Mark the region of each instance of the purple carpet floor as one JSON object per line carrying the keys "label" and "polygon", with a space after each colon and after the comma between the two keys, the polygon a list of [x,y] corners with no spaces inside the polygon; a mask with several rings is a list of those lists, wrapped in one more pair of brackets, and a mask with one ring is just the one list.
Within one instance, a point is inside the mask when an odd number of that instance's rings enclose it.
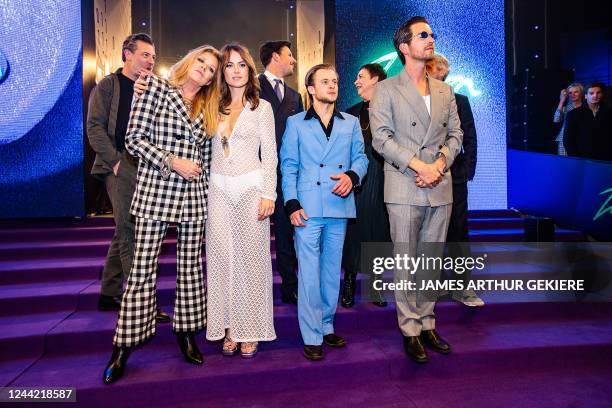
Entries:
{"label": "purple carpet floor", "polygon": [[[352,310],[339,307],[335,322],[336,332],[346,338],[348,345],[343,349],[325,349],[325,360],[316,363],[304,359],[295,306],[274,302],[277,341],[260,344],[260,353],[252,360],[220,355],[221,343],[205,342],[203,333],[198,336],[205,361],[202,366],[191,366],[183,360],[169,324],[158,325],[155,338],[132,352],[125,377],[111,387],[101,384],[102,371],[110,356],[116,313],[96,311],[101,271],[113,228],[110,218],[97,218],[80,221],[3,222],[0,227],[0,386],[23,387],[75,387],[78,407],[278,407],[283,406],[326,407],[612,407],[612,303],[580,303],[534,295],[519,302],[513,296],[484,294],[486,307],[474,309],[456,303],[440,302],[436,310],[438,332],[454,346],[449,356],[430,353],[430,363],[420,366],[405,358],[393,303],[383,309],[361,301]],[[522,219],[511,212],[471,212],[470,237],[474,242],[518,242],[522,240]],[[157,296],[161,307],[171,313],[174,298],[176,234],[172,228],[163,247]],[[508,277],[530,274],[543,277],[555,271],[521,258],[514,245],[512,252],[498,249],[493,255],[499,261],[484,274]],[[577,241],[583,237],[575,231],[557,230],[557,240]],[[280,279],[274,275],[274,298],[280,299]],[[271,241],[273,264],[275,242]]]}

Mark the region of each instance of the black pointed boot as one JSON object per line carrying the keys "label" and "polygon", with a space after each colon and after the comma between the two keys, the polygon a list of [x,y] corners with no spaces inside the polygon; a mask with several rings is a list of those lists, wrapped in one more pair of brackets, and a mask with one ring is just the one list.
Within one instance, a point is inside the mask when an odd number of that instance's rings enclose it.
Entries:
{"label": "black pointed boot", "polygon": [[123,346],[121,347],[116,346],[113,348],[113,352],[109,361],[104,371],[103,376],[103,382],[108,385],[113,383],[120,379],[123,376],[128,358],[131,352],[131,348]]}
{"label": "black pointed boot", "polygon": [[179,345],[181,351],[186,361],[192,364],[199,365],[203,364],[203,357],[198,347],[193,333],[183,332],[176,333],[177,341]]}

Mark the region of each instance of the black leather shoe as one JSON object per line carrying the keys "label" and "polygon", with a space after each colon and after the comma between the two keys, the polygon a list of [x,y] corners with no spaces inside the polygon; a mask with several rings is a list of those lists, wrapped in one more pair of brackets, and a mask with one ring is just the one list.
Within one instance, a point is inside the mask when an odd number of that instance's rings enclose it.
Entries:
{"label": "black leather shoe", "polygon": [[295,290],[289,290],[291,291],[283,292],[281,299],[283,303],[288,304],[292,304],[297,305],[298,299],[297,291]]}
{"label": "black leather shoe", "polygon": [[404,336],[404,341],[403,343],[406,354],[414,361],[418,363],[428,363],[428,358],[427,353],[422,344],[419,336]]}
{"label": "black leather shoe", "polygon": [[355,302],[356,278],[356,273],[345,272],[344,276],[344,280],[342,292],[341,302],[341,306],[346,308],[350,308],[354,306]]}
{"label": "black leather shoe", "polygon": [[176,333],[177,341],[186,361],[192,364],[199,365],[203,364],[203,357],[198,347],[193,333],[180,332]]}
{"label": "black leather shoe", "polygon": [[388,304],[382,293],[380,291],[373,289],[372,292],[372,302],[375,306],[380,307],[386,307]]}
{"label": "black leather shoe", "polygon": [[123,376],[127,361],[131,351],[131,347],[119,347],[115,346],[113,349],[113,352],[107,366],[104,371],[103,376],[103,380],[104,384],[108,385],[113,383],[119,379]]}
{"label": "black leather shoe", "polygon": [[170,316],[160,308],[158,307],[157,306],[155,320],[159,323],[169,323],[171,320]]}
{"label": "black leather shoe", "polygon": [[435,330],[423,330],[420,336],[422,343],[431,349],[439,353],[444,354],[448,354],[451,352],[451,348],[449,344],[441,338],[439,336]]}
{"label": "black leather shoe", "polygon": [[346,341],[344,339],[337,335],[333,333],[326,335],[323,337],[324,341],[325,344],[331,347],[339,347],[337,348],[343,347],[346,345]]}
{"label": "black leather shoe", "polygon": [[321,345],[317,346],[318,345],[305,345],[304,348],[303,355],[308,359],[313,361],[317,361],[322,359],[323,357],[323,349]]}
{"label": "black leather shoe", "polygon": [[98,310],[103,311],[116,311],[120,310],[121,302],[121,296],[113,297],[115,296],[100,295],[98,303]]}

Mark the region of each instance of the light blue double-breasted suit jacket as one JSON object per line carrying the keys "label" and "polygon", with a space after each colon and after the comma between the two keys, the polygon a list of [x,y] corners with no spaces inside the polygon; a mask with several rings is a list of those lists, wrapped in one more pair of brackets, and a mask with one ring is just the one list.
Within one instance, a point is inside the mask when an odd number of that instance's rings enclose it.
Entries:
{"label": "light blue double-breasted suit jacket", "polygon": [[317,118],[305,120],[306,112],[302,112],[288,118],[280,152],[282,180],[282,187],[285,203],[292,199],[297,199],[308,217],[355,218],[356,212],[354,197],[352,192],[344,198],[332,193],[332,188],[339,180],[332,180],[330,176],[352,170],[362,180],[367,171],[368,161],[364,151],[364,144],[358,118],[344,112],[340,113],[342,119],[335,117],[329,142]]}

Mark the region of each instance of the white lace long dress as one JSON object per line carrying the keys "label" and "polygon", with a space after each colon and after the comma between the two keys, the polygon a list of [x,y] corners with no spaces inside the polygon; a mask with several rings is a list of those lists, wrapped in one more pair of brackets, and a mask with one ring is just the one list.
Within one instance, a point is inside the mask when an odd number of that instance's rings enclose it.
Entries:
{"label": "white lace long dress", "polygon": [[225,158],[219,130],[212,140],[212,151],[208,199],[208,216],[206,226],[207,286],[207,329],[206,336],[208,340],[218,340],[224,337],[226,329],[230,329],[231,340],[239,342],[268,341],[276,339],[273,318],[273,279],[270,246],[270,218],[258,221],[258,213],[261,197],[275,201],[276,195],[276,178],[277,156],[273,110],[267,101],[260,99],[259,105],[254,111],[248,102],[237,120],[229,139],[229,155]]}

